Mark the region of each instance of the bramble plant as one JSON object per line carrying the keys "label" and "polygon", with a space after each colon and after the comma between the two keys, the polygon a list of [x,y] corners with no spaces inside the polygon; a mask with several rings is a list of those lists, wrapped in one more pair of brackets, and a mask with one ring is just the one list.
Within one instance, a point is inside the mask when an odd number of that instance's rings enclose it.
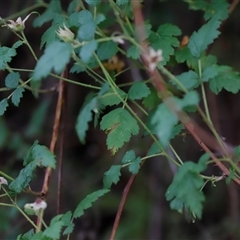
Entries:
{"label": "bramble plant", "polygon": [[[226,178],[227,183],[233,181],[240,186],[240,170],[238,166],[239,148],[235,148],[223,140],[219,134],[211,118],[206,91],[209,88],[215,95],[224,90],[236,94],[240,89],[240,75],[231,66],[221,65],[215,56],[210,54],[210,48],[216,39],[220,37],[222,23],[227,21],[237,2],[230,4],[225,0],[216,2],[210,1],[184,0],[191,10],[201,10],[204,14],[204,24],[189,36],[183,36],[180,27],[169,23],[160,24],[155,32],[150,22],[144,19],[141,6],[145,1],[131,0],[109,0],[106,8],[106,1],[94,0],[71,0],[65,10],[60,0],[52,0],[48,3],[42,0],[36,0],[33,5],[9,17],[1,18],[1,31],[8,31],[15,35],[16,42],[11,46],[0,46],[0,69],[5,75],[4,86],[0,89],[9,95],[1,95],[0,104],[0,115],[4,117],[8,110],[10,104],[18,107],[28,90],[37,98],[39,94],[46,94],[55,90],[58,94],[50,148],[46,147],[36,140],[24,155],[22,168],[15,178],[6,171],[0,171],[0,181],[1,193],[0,208],[11,207],[17,209],[29,223],[29,231],[18,236],[18,240],[43,239],[70,239],[74,231],[75,220],[83,215],[85,210],[92,207],[93,203],[106,194],[111,194],[111,186],[120,182],[123,169],[128,169],[131,176],[125,188],[110,236],[110,240],[115,238],[124,204],[131,190],[133,180],[148,159],[161,156],[178,168],[166,192],[165,196],[172,210],[176,210],[181,213],[188,212],[192,220],[201,219],[205,200],[203,189],[208,182],[213,184]],[[75,209],[54,216],[48,224],[44,220],[45,213],[50,209],[47,196],[51,189],[49,182],[53,171],[60,171],[61,166],[56,157],[56,144],[60,137],[61,124],[64,120],[64,106],[67,102],[66,93],[68,85],[77,85],[90,90],[76,120],[75,130],[81,144],[85,144],[87,135],[91,122],[106,134],[106,145],[113,159],[126,143],[130,142],[133,136],[138,135],[149,138],[150,146],[146,146],[145,156],[139,156],[133,147],[127,149],[117,164],[105,167],[102,187],[81,199]],[[203,150],[202,155],[197,162],[183,160],[170,142],[187,131]],[[23,46],[28,48],[35,65],[34,69],[23,69],[11,66],[13,60]],[[25,33],[26,28],[40,28],[46,23],[51,23],[41,37],[39,49],[34,49]],[[137,69],[139,75],[146,80],[141,80],[132,74],[128,83],[122,84],[118,83],[118,78],[132,68]],[[35,176],[40,181],[38,174],[44,168],[44,179],[41,190],[37,191],[29,186]],[[94,80],[94,84],[83,82],[80,76],[77,81],[70,78],[68,73],[73,73],[78,75],[87,74]],[[47,90],[43,86],[44,79],[50,77],[58,79],[58,86]],[[17,203],[26,192],[36,199],[31,203],[26,202],[23,208]],[[213,163],[222,171],[220,175],[208,175],[205,170]],[[192,118],[194,114],[199,116],[208,128],[209,132],[200,127]],[[177,75],[170,69],[181,64],[185,64],[185,71]],[[107,18],[114,14],[114,23]],[[31,215],[37,215],[37,221],[32,220]],[[28,102],[22,102],[27,106]]]}

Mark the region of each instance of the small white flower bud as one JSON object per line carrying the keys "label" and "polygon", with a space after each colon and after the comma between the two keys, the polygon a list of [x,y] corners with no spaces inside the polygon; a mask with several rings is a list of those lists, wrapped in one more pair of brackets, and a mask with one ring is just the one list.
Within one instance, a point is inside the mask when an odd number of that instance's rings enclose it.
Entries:
{"label": "small white flower bud", "polygon": [[74,37],[75,37],[73,32],[68,28],[67,28],[65,24],[64,24],[63,28],[60,27],[56,32],[60,39],[61,39],[65,42],[72,43],[74,41]]}

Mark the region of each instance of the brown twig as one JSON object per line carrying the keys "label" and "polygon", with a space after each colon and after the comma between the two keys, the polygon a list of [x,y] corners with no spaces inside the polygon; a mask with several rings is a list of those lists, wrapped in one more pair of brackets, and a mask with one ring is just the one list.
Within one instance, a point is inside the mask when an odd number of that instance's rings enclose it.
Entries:
{"label": "brown twig", "polygon": [[239,2],[239,0],[233,0],[229,8],[229,13],[231,13],[236,7]]}
{"label": "brown twig", "polygon": [[[58,137],[59,131],[60,122],[62,111],[63,102],[64,98],[64,83],[63,81],[59,81],[58,96],[57,104],[56,107],[54,123],[51,141],[50,146],[50,150],[53,154],[55,151],[55,149]],[[51,175],[52,169],[51,167],[47,167],[45,173],[44,180],[41,192],[41,196],[45,199],[48,192],[49,186],[50,177]],[[42,222],[40,218],[38,216],[37,221],[37,225],[38,229],[41,229]],[[63,77],[65,77],[66,71],[65,71],[60,75]]]}
{"label": "brown twig", "polygon": [[109,240],[114,240],[116,232],[116,231],[118,227],[122,212],[123,212],[123,208],[125,204],[130,188],[134,180],[136,175],[131,175],[131,177],[129,179],[127,184],[124,189],[122,198],[121,199],[115,219],[114,223]]}

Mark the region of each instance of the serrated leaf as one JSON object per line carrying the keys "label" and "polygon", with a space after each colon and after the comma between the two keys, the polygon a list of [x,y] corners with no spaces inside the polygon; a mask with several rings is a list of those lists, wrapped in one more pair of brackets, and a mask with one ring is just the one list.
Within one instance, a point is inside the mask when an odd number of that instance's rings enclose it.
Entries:
{"label": "serrated leaf", "polygon": [[175,126],[174,127],[172,131],[170,139],[176,138],[174,137],[178,135],[179,135],[182,130],[184,129],[184,125],[183,124],[179,124]]}
{"label": "serrated leaf", "polygon": [[135,45],[133,45],[129,47],[127,51],[127,57],[131,57],[132,59],[136,59],[135,60],[140,58],[140,53],[141,55],[140,49]]}
{"label": "serrated leaf", "polygon": [[19,106],[20,100],[23,96],[23,95],[22,93],[26,90],[21,86],[18,87],[18,88],[14,90],[11,98],[12,102],[15,106]]}
{"label": "serrated leaf", "polygon": [[97,48],[98,44],[96,40],[91,40],[91,41],[85,44],[81,49],[79,55],[82,60],[86,63],[90,60],[94,52]]}
{"label": "serrated leaf", "polygon": [[218,74],[217,76],[209,80],[209,86],[212,92],[213,92],[216,94],[217,94],[223,89],[225,89],[227,91],[234,93],[238,93],[240,89],[240,78],[239,73],[234,71],[231,67],[227,66],[218,66],[217,68]]}
{"label": "serrated leaf", "polygon": [[8,88],[16,88],[18,86],[20,75],[18,72],[12,72],[8,74],[5,79],[5,86]]}
{"label": "serrated leaf", "polygon": [[70,223],[63,232],[63,235],[67,235],[72,233],[74,229],[75,226],[74,223]]}
{"label": "serrated leaf", "polygon": [[52,0],[51,1],[46,9],[46,11],[42,14],[36,18],[35,19],[33,23],[33,26],[36,27],[40,27],[45,23],[49,21],[54,19],[57,15],[61,14],[62,10],[61,6],[61,2],[60,1]]}
{"label": "serrated leaf", "polygon": [[194,32],[191,36],[189,40],[188,47],[189,48],[191,53],[194,57],[199,58],[201,55],[203,51],[205,51],[210,44],[213,43],[214,39],[216,39],[220,33],[217,29],[220,27],[221,23],[221,22],[218,15],[216,15],[198,30],[198,32]]}
{"label": "serrated leaf", "polygon": [[133,84],[129,90],[128,95],[129,99],[134,100],[139,100],[143,98],[148,96],[150,93],[150,91],[147,85],[143,82],[138,81]]}
{"label": "serrated leaf", "polygon": [[164,25],[160,25],[156,33],[155,32],[151,32],[149,39],[151,46],[156,50],[161,49],[163,52],[163,59],[164,59],[161,63],[161,64],[165,64],[170,58],[170,56],[174,54],[174,47],[178,47],[179,45],[179,40],[175,37],[181,35],[181,31],[178,27],[171,24],[162,24]]}
{"label": "serrated leaf", "polygon": [[74,63],[74,64],[71,68],[69,72],[72,73],[76,73],[74,72],[79,73],[84,72],[86,69],[86,67],[82,65],[77,64],[79,63]]}
{"label": "serrated leaf", "polygon": [[118,51],[118,47],[116,43],[112,41],[107,41],[109,42],[105,42],[100,45],[97,51],[97,54],[100,60],[106,60],[112,58]]}
{"label": "serrated leaf", "polygon": [[[183,85],[183,86],[189,90],[191,90],[199,86],[200,82],[199,79],[199,75],[195,72],[191,70],[187,71],[189,72],[185,72],[180,75],[176,76],[176,77]],[[182,90],[182,88],[173,81],[171,79],[171,83],[175,85],[176,85],[177,89]]]}
{"label": "serrated leaf", "polygon": [[83,215],[84,211],[85,210],[91,207],[93,203],[97,200],[102,196],[109,192],[109,190],[107,189],[103,189],[96,191],[86,196],[78,205],[76,209],[73,214],[73,217],[76,218],[81,217],[79,216]]}
{"label": "serrated leaf", "polygon": [[6,98],[0,101],[0,116],[2,116],[6,110],[9,105],[8,104],[8,99]]}
{"label": "serrated leaf", "polygon": [[141,165],[142,159],[139,157],[138,157],[132,161],[128,168],[131,173],[133,174],[137,174],[139,171]]}
{"label": "serrated leaf", "polygon": [[122,108],[118,108],[114,110],[103,116],[102,120],[100,124],[100,128],[103,130],[107,130],[108,131],[107,142],[107,147],[113,151],[113,154],[117,152],[118,149],[122,147],[124,143],[129,141],[132,134],[133,135],[137,135],[139,131],[139,127],[136,120],[130,115],[128,111]]}
{"label": "serrated leaf", "polygon": [[90,22],[88,22],[81,26],[80,27],[78,31],[78,37],[82,42],[82,40],[87,41],[88,41],[94,38],[95,33],[96,29],[96,23],[92,21]]}
{"label": "serrated leaf", "polygon": [[33,162],[37,166],[50,167],[54,169],[55,169],[56,165],[55,155],[45,146],[43,145],[39,145],[37,141],[35,141],[24,159],[24,166],[26,166],[28,164]]}
{"label": "serrated leaf", "polygon": [[9,186],[9,189],[15,193],[18,194],[20,193],[29,186],[30,181],[32,180],[34,176],[34,172],[37,166],[35,162],[30,162],[26,167],[21,170],[18,176],[15,180],[13,180]]}
{"label": "serrated leaf", "polygon": [[12,58],[12,57],[16,55],[16,51],[15,48],[10,48],[3,46],[4,47],[0,47],[0,70],[4,70],[6,66],[7,63],[11,62]]}
{"label": "serrated leaf", "polygon": [[77,134],[81,143],[85,144],[86,131],[88,130],[89,126],[89,122],[92,121],[92,117],[93,113],[92,111],[96,108],[97,104],[97,98],[92,96],[94,95],[91,93],[86,97],[85,102],[83,107],[80,111],[77,118],[76,128]]}
{"label": "serrated leaf", "polygon": [[44,230],[43,235],[46,237],[48,237],[55,240],[60,239],[61,235],[61,230],[63,226],[63,223],[60,221],[56,222],[55,222],[49,226],[49,227]]}
{"label": "serrated leaf", "polygon": [[84,0],[91,6],[96,6],[100,1],[101,0]]}
{"label": "serrated leaf", "polygon": [[49,74],[52,69],[58,74],[62,72],[64,69],[67,63],[69,62],[72,51],[72,47],[70,44],[56,41],[48,45],[44,52],[43,56],[39,59],[35,68],[33,76],[33,80],[37,81],[44,77],[45,77]]}
{"label": "serrated leaf", "polygon": [[121,174],[121,170],[122,166],[120,165],[112,165],[108,171],[104,173],[103,184],[105,189],[110,189],[112,184],[117,184],[120,178]]}
{"label": "serrated leaf", "polygon": [[174,177],[173,181],[167,190],[166,195],[166,200],[171,201],[170,205],[171,209],[174,209],[180,212],[183,212],[184,207],[187,207],[196,217],[201,218],[203,205],[202,205],[205,198],[203,193],[200,188],[203,186],[204,182],[203,178],[198,174],[206,168],[206,162],[207,158],[203,157],[205,158],[201,162],[197,164],[192,162],[186,162],[180,166],[175,176]]}
{"label": "serrated leaf", "polygon": [[[103,104],[105,106],[111,106],[116,105],[120,103],[121,103],[121,98],[123,99],[126,97],[126,93],[120,89],[116,89],[116,92],[111,89],[109,89],[108,92],[107,92],[103,95],[98,97],[99,100],[101,104]],[[119,96],[121,97],[120,99]]]}
{"label": "serrated leaf", "polygon": [[134,150],[129,150],[131,151],[127,151],[123,157],[121,161],[123,164],[129,163],[129,162],[133,161],[136,157]]}

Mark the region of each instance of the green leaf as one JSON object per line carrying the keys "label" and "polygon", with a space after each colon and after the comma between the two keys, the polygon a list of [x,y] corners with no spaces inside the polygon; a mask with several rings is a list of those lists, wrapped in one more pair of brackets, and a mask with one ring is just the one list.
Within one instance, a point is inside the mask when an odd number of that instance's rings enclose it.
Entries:
{"label": "green leaf", "polygon": [[106,20],[106,19],[105,15],[101,14],[98,14],[96,17],[95,21],[97,25],[105,20]]}
{"label": "green leaf", "polygon": [[155,141],[151,146],[148,151],[147,156],[155,155],[156,154],[161,153],[162,150],[161,150],[159,146]]}
{"label": "green leaf", "polygon": [[18,86],[20,75],[18,72],[12,72],[8,74],[5,79],[5,86],[8,88],[16,88]]}
{"label": "green leaf", "polygon": [[180,63],[186,62],[186,63],[188,67],[196,70],[197,72],[198,67],[198,63],[196,58],[192,56],[192,55],[188,47],[186,46],[182,48],[176,50],[175,57],[177,62]]}
{"label": "green leaf", "polygon": [[23,41],[19,40],[16,42],[15,42],[13,46],[11,47],[15,49],[16,49],[20,46],[23,45]]}
{"label": "green leaf", "polygon": [[213,43],[214,39],[216,39],[220,33],[217,29],[220,27],[221,23],[221,22],[219,19],[219,15],[216,15],[198,30],[198,32],[194,32],[191,36],[189,40],[188,47],[189,48],[192,55],[197,58],[201,58],[200,57],[203,51],[205,51],[210,44]]}
{"label": "green leaf", "polygon": [[85,0],[87,3],[88,4],[91,6],[95,6],[101,1],[99,0]]}
{"label": "green leaf", "polygon": [[63,223],[60,221],[52,223],[51,223],[49,227],[44,230],[43,235],[46,237],[48,237],[55,240],[60,239],[61,235],[61,230],[63,226]]}
{"label": "green leaf", "polygon": [[199,101],[199,98],[197,92],[193,91],[192,92],[188,92],[182,99],[173,98],[169,98],[165,101],[166,102],[161,104],[152,112],[154,113],[149,114],[150,122],[150,129],[153,133],[157,132],[156,133],[159,139],[163,146],[167,146],[168,143],[173,133],[174,126],[177,124],[178,120],[176,113],[173,112],[167,107],[170,106],[174,107],[175,111],[179,111],[179,109],[182,109],[189,106],[197,105]]}
{"label": "green leaf", "polygon": [[69,62],[72,51],[72,47],[70,44],[56,41],[48,45],[44,52],[44,54],[38,61],[34,71],[33,78],[35,81],[39,80],[44,77],[45,77],[49,74],[52,69],[58,74],[62,72],[64,69],[67,63]]}
{"label": "green leaf", "polygon": [[218,70],[218,66],[217,65],[213,65],[211,66],[210,66],[204,69],[202,74],[202,78],[203,82],[208,82],[210,78],[211,79],[215,77],[219,74]]}
{"label": "green leaf", "polygon": [[51,168],[55,169],[56,165],[55,155],[45,146],[41,145],[40,146],[36,140],[31,147],[29,151],[24,159],[24,163],[23,161],[24,166],[29,165],[27,164],[33,163],[37,166],[51,167]]}
{"label": "green leaf", "polygon": [[52,23],[51,27],[48,28],[44,33],[41,38],[40,49],[41,47],[41,50],[45,43],[46,45],[47,46],[53,42],[57,41],[58,37],[57,39],[56,31],[57,31],[59,27],[62,27],[65,20],[63,16],[59,15],[57,15],[54,19]]}
{"label": "green leaf", "polygon": [[33,23],[33,26],[36,27],[40,27],[45,23],[51,20],[56,19],[54,18],[62,13],[62,10],[60,1],[52,0],[51,1],[46,9],[46,11],[42,14],[36,18],[35,19]]}
{"label": "green leaf", "polygon": [[18,176],[15,180],[13,180],[9,186],[9,189],[14,192],[14,193],[19,194],[25,189],[29,186],[30,181],[33,179],[34,175],[34,170],[35,170],[37,166],[35,162],[30,162],[26,167],[21,170]]}
{"label": "green leaf", "polygon": [[231,67],[227,66],[218,66],[217,68],[218,74],[217,76],[209,80],[209,86],[212,92],[213,92],[216,94],[217,94],[223,89],[225,89],[227,91],[234,93],[238,93],[240,89],[240,78],[239,73],[234,71]]}
{"label": "green leaf", "polygon": [[98,97],[99,100],[101,104],[103,104],[104,106],[108,106],[119,105],[117,104],[121,103],[121,97],[123,100],[126,96],[126,93],[120,89],[116,89],[116,92],[115,92],[111,89],[109,89],[108,92],[107,92],[103,95]]}
{"label": "green leaf", "polygon": [[130,139],[131,135],[137,135],[139,131],[139,127],[136,120],[130,115],[128,111],[122,108],[117,108],[104,116],[100,124],[100,128],[103,130],[107,130],[108,132],[107,141],[107,145],[108,149],[112,149],[111,150],[114,155],[120,147],[121,148],[126,141],[127,143]]}
{"label": "green leaf", "polygon": [[150,94],[146,97],[144,98],[142,102],[145,107],[149,109],[152,109],[157,106],[160,102],[161,101],[155,88],[150,88]]}
{"label": "green leaf", "polygon": [[116,43],[112,41],[108,41],[108,42],[101,43],[101,44],[98,49],[97,52],[97,54],[100,60],[106,60],[112,58],[118,51],[118,47]]}
{"label": "green leaf", "polygon": [[175,137],[175,136],[179,135],[184,128],[184,125],[183,124],[179,124],[175,126],[174,127],[172,131],[170,139],[174,139]]}
{"label": "green leaf", "polygon": [[11,98],[12,102],[15,106],[19,106],[20,100],[23,96],[23,95],[22,93],[26,90],[21,86],[20,86],[14,90]]}
{"label": "green leaf", "polygon": [[137,158],[133,160],[129,166],[129,171],[133,174],[137,174],[139,171],[141,165],[142,159],[139,157],[137,157]]}
{"label": "green leaf", "polygon": [[0,70],[4,70],[6,66],[6,64],[11,62],[12,58],[12,57],[16,55],[16,51],[15,48],[10,48],[3,46],[4,47],[0,47]]}
{"label": "green leaf", "polygon": [[9,105],[8,104],[8,99],[6,98],[0,101],[0,116],[2,116],[6,110]]}
{"label": "green leaf", "polygon": [[147,85],[143,82],[138,81],[133,84],[129,90],[128,95],[131,100],[139,100],[143,98],[148,96],[150,93],[150,91]]}
{"label": "green leaf", "polygon": [[74,229],[74,225],[75,227],[74,223],[70,223],[64,231],[63,230],[63,235],[67,235],[72,233]]}
{"label": "green leaf", "polygon": [[167,190],[166,195],[166,200],[171,201],[170,205],[171,209],[175,209],[181,213],[183,212],[184,207],[187,207],[196,217],[201,218],[203,205],[202,205],[205,198],[203,193],[201,189],[204,183],[204,179],[198,174],[206,168],[206,161],[208,157],[204,156],[202,161],[197,164],[192,162],[186,162],[179,167],[178,171],[174,177],[173,181]]}
{"label": "green leaf", "polygon": [[91,41],[87,43],[81,48],[80,53],[79,55],[82,60],[86,63],[90,60],[94,52],[97,48],[98,44],[96,40],[91,40]]}
{"label": "green leaf", "polygon": [[79,63],[73,63],[75,64],[71,67],[70,72],[71,73],[76,73],[74,72],[79,73],[84,72],[86,69],[86,67],[82,65],[77,64]]}
{"label": "green leaf", "polygon": [[110,189],[112,184],[117,184],[120,178],[121,174],[121,167],[123,166],[119,165],[112,165],[108,171],[104,173],[103,183],[104,187],[104,188],[109,189]]}
{"label": "green leaf", "polygon": [[82,25],[87,24],[89,22],[93,22],[93,16],[91,12],[87,10],[83,10],[79,12],[78,15],[78,22]]}
{"label": "green leaf", "polygon": [[178,27],[171,24],[162,24],[164,25],[160,25],[156,33],[152,31],[149,37],[149,40],[152,47],[156,50],[161,49],[163,52],[163,62],[161,62],[161,64],[165,64],[170,58],[170,56],[174,54],[174,48],[172,47],[177,47],[179,46],[179,42],[177,38],[174,36],[178,36],[181,34],[181,30]]}
{"label": "green leaf", "polygon": [[[183,86],[189,90],[191,90],[199,86],[200,81],[199,80],[199,75],[195,72],[191,70],[190,71],[182,73],[181,75],[176,76],[176,77],[183,85]],[[175,81],[171,80],[171,83],[177,86],[177,89],[182,90],[182,88],[181,87],[177,85],[176,84]]]}
{"label": "green leaf", "polygon": [[94,38],[95,33],[96,29],[96,23],[92,21],[90,22],[88,22],[81,26],[80,27],[78,31],[78,38],[81,40],[88,41]]}
{"label": "green leaf", "polygon": [[97,200],[102,196],[109,192],[109,190],[107,189],[102,189],[97,191],[96,191],[88,195],[79,203],[76,209],[73,214],[73,217],[76,218],[77,218],[83,215],[84,211],[85,210],[91,207],[93,203]]}
{"label": "green leaf", "polygon": [[127,151],[123,157],[121,161],[123,164],[129,163],[130,162],[136,158],[136,156],[134,150],[129,150],[131,151]]}
{"label": "green leaf", "polygon": [[135,45],[133,45],[129,47],[127,51],[127,57],[129,57],[133,59],[135,59],[135,60],[140,58],[140,53],[141,55],[140,49]]}
{"label": "green leaf", "polygon": [[88,130],[89,126],[89,122],[92,121],[93,110],[96,109],[97,105],[97,97],[93,97],[93,95],[91,92],[86,98],[83,107],[80,111],[77,118],[76,128],[77,134],[81,143],[85,144],[86,131]]}

